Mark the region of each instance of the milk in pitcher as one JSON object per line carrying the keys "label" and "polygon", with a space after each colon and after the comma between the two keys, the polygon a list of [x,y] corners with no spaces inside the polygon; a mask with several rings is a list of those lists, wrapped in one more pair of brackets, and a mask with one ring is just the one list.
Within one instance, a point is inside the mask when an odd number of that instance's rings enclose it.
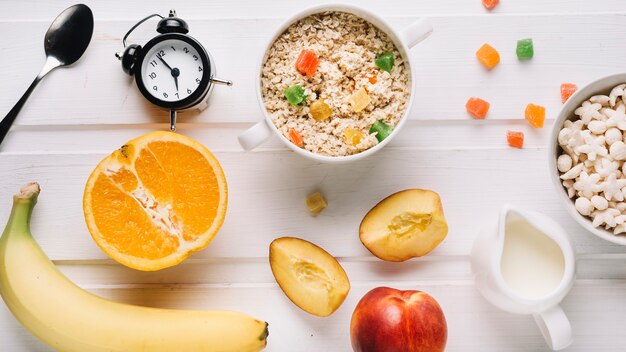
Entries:
{"label": "milk in pitcher", "polygon": [[558,287],[562,280],[565,268],[565,259],[562,251],[556,242],[523,219],[519,218],[508,219],[505,227],[504,246],[501,259],[501,273],[508,286],[517,294],[526,299],[541,299],[553,292]]}

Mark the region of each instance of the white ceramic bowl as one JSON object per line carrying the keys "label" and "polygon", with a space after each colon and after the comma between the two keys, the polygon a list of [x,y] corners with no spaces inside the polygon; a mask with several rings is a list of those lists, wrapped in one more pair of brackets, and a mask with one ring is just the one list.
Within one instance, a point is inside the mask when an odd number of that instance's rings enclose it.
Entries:
{"label": "white ceramic bowl", "polygon": [[[332,163],[337,163],[351,161],[363,158],[373,154],[385,146],[398,134],[405,122],[413,101],[415,88],[415,82],[412,69],[413,62],[409,49],[427,37],[432,31],[432,25],[422,18],[401,31],[395,30],[388,22],[372,12],[353,5],[341,4],[325,4],[306,9],[296,14],[284,22],[275,32],[269,41],[260,60],[255,81],[258,99],[263,116],[262,120],[239,136],[239,142],[245,150],[252,150],[273,135],[277,136],[284,144],[298,154],[317,161]],[[337,11],[350,13],[362,18],[371,23],[387,34],[394,43],[401,55],[406,65],[410,83],[410,94],[406,109],[393,131],[385,140],[373,147],[357,154],[346,156],[331,157],[310,152],[296,146],[281,134],[272,121],[265,107],[261,90],[261,76],[263,65],[267,57],[268,52],[275,40],[292,24],[311,15],[328,11]]]}
{"label": "white ceramic bowl", "polygon": [[569,198],[566,190],[562,185],[556,162],[562,150],[558,142],[558,135],[565,121],[577,118],[574,114],[575,109],[592,96],[600,94],[608,95],[612,88],[618,85],[626,82],[626,73],[620,73],[601,78],[593,82],[578,90],[575,94],[571,96],[563,106],[561,111],[555,123],[550,137],[549,162],[549,167],[551,180],[559,195],[559,197],[569,213],[577,222],[590,232],[599,237],[608,241],[622,245],[626,245],[626,236],[622,235],[614,235],[611,231],[607,231],[602,227],[597,228],[593,226],[591,219],[578,213],[574,205],[574,200]]}

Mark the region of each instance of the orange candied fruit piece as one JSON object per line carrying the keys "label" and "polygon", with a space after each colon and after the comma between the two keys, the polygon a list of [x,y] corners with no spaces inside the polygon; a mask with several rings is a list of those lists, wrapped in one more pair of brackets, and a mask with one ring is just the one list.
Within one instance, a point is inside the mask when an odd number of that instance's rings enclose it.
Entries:
{"label": "orange candied fruit piece", "polygon": [[368,79],[370,83],[371,84],[375,84],[377,83],[377,79],[378,73],[376,72],[374,72],[373,75],[369,76]]}
{"label": "orange candied fruit piece", "polygon": [[289,136],[293,144],[294,144],[299,147],[302,147],[304,142],[304,140],[301,134],[297,131],[292,128],[292,129],[289,130]]}
{"label": "orange candied fruit piece", "polygon": [[490,107],[489,102],[475,97],[471,97],[466,104],[466,108],[469,113],[478,119],[484,119]]}
{"label": "orange candied fruit piece", "polygon": [[509,131],[511,130],[507,131],[507,140],[508,144],[512,147],[521,149],[523,147],[524,139],[524,134],[523,132],[513,131]]}
{"label": "orange candied fruit piece", "polygon": [[489,69],[491,69],[497,65],[500,61],[500,56],[497,50],[488,44],[484,43],[479,49],[476,53],[476,56],[481,63]]}
{"label": "orange candied fruit piece", "polygon": [[565,103],[573,93],[577,91],[578,88],[576,84],[570,83],[562,83],[560,87],[561,97],[562,104],[563,103]]}
{"label": "orange candied fruit piece", "polygon": [[295,65],[297,70],[308,77],[312,77],[315,73],[319,65],[319,60],[316,54],[312,50],[308,50],[304,49],[306,50],[302,50],[297,59]]}
{"label": "orange candied fruit piece", "polygon": [[499,4],[499,0],[482,0],[482,2],[485,8],[486,8],[489,10],[493,9],[494,8]]}
{"label": "orange candied fruit piece", "polygon": [[533,104],[528,104],[525,110],[525,117],[531,126],[535,128],[542,128],[544,124],[545,118],[545,107]]}

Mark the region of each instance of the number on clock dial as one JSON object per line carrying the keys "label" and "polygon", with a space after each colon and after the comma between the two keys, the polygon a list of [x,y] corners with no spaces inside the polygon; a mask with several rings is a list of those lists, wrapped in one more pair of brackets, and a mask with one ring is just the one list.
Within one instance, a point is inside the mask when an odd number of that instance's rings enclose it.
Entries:
{"label": "number on clock dial", "polygon": [[[172,102],[187,98],[195,92],[202,80],[203,72],[205,68],[201,60],[199,60],[199,54],[197,50],[185,42],[170,39],[162,42],[148,51],[143,62],[142,73],[144,84],[151,86],[150,93],[155,97],[161,100]],[[176,81],[172,72],[174,69],[178,69],[178,87],[176,87]]]}

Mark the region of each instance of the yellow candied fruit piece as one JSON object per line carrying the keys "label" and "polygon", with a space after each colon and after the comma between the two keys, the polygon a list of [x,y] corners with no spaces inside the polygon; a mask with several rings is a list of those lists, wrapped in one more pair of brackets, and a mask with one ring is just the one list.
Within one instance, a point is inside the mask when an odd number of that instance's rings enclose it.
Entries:
{"label": "yellow candied fruit piece", "polygon": [[327,203],[323,195],[319,192],[315,192],[311,194],[306,198],[306,204],[309,211],[313,216],[317,216],[327,207]]}
{"label": "yellow candied fruit piece", "polygon": [[371,98],[368,93],[363,87],[350,96],[349,101],[351,105],[354,112],[359,112],[366,108],[369,103],[371,102]]}
{"label": "yellow candied fruit piece", "polygon": [[365,134],[361,131],[353,128],[347,127],[343,132],[346,143],[352,146],[357,146],[365,136]]}
{"label": "yellow candied fruit piece", "polygon": [[331,116],[332,112],[331,108],[325,103],[324,99],[320,99],[310,103],[309,110],[312,116],[316,121],[321,122],[327,120]]}

